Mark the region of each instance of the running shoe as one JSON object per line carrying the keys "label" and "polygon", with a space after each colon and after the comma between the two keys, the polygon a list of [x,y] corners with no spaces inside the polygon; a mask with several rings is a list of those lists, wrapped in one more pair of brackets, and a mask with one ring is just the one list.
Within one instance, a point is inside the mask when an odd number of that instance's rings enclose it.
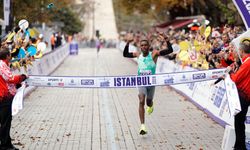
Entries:
{"label": "running shoe", "polygon": [[148,105],[146,110],[148,115],[150,115],[153,111],[154,110],[153,105],[150,107]]}
{"label": "running shoe", "polygon": [[144,124],[141,124],[139,135],[140,134],[142,135],[147,134],[146,127]]}

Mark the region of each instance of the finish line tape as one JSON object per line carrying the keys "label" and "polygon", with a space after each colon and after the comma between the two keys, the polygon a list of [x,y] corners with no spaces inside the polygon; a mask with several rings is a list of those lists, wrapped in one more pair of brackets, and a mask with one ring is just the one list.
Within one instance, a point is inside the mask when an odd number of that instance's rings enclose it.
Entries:
{"label": "finish line tape", "polygon": [[74,88],[132,88],[148,86],[159,86],[179,84],[183,84],[188,83],[205,81],[212,80],[216,79],[222,76],[226,73],[226,69],[213,69],[215,70],[196,71],[180,72],[151,75],[135,76],[137,75],[121,76],[82,76],[84,77],[78,76],[41,76],[31,75],[27,81],[28,86],[47,87],[51,87]]}

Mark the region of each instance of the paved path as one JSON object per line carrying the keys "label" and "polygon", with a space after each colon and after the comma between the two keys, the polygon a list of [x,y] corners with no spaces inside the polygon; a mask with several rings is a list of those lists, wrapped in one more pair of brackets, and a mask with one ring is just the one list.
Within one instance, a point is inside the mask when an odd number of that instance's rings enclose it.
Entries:
{"label": "paved path", "polygon": [[112,0],[95,0],[95,26],[96,30],[99,30],[102,37],[102,38],[109,39],[117,39],[118,37],[116,24],[115,19],[114,11],[113,7],[113,3]]}
{"label": "paved path", "polygon": [[[25,99],[24,108],[18,115],[13,118],[11,134],[15,144],[22,149],[27,150],[92,150],[114,150],[118,149],[139,150],[150,150],[154,149],[167,150],[182,150],[186,149],[195,150],[219,150],[224,132],[224,128],[208,118],[206,114],[199,110],[188,101],[167,87],[157,87],[155,97],[155,110],[153,114],[146,117],[146,125],[148,129],[148,134],[144,136],[138,135],[139,126],[137,89],[78,89],[46,88],[38,88]],[[78,56],[69,56],[53,75],[95,76],[100,75],[127,75],[136,73],[136,64],[127,58],[123,58],[121,52],[115,49],[102,49],[97,58],[96,49],[81,49]]]}
{"label": "paved path", "polygon": [[85,15],[80,17],[84,17],[85,24],[84,31],[84,35],[85,35],[90,38],[93,38],[91,37],[95,36],[95,31],[98,30],[99,30],[102,38],[109,39],[117,39],[118,37],[117,30],[114,13],[113,4],[112,0],[86,0],[84,1],[88,1],[90,5],[89,8],[90,8],[88,14]]}

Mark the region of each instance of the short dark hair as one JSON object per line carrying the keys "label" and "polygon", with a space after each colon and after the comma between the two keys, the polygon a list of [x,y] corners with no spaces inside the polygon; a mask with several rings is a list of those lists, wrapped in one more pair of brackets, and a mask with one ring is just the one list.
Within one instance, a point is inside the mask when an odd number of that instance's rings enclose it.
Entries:
{"label": "short dark hair", "polygon": [[244,39],[242,42],[241,40],[240,47],[245,53],[249,54],[250,52],[250,40],[248,39]]}
{"label": "short dark hair", "polygon": [[144,39],[140,41],[140,43],[142,42],[146,42],[149,46],[149,41],[145,39]]}
{"label": "short dark hair", "polygon": [[0,51],[0,60],[5,60],[7,57],[8,56],[10,55],[10,50],[9,52],[8,48],[1,48]]}

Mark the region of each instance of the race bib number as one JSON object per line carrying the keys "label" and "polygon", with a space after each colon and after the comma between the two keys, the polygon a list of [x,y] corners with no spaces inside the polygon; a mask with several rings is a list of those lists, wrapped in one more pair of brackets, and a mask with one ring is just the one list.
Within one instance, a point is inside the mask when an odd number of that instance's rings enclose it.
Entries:
{"label": "race bib number", "polygon": [[142,70],[144,71],[140,71],[140,75],[151,75],[152,74],[151,70]]}

